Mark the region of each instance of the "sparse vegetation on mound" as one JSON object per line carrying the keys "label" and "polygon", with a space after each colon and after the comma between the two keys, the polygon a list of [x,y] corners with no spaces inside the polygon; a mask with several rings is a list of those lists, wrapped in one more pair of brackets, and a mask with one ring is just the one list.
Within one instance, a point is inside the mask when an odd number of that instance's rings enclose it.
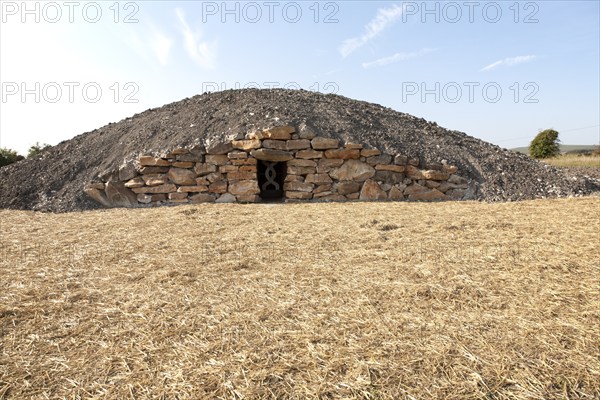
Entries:
{"label": "sparse vegetation on mound", "polygon": [[0,167],[3,167],[24,159],[24,157],[19,155],[16,151],[10,149],[4,148],[0,148]]}
{"label": "sparse vegetation on mound", "polygon": [[39,144],[41,143],[37,142],[35,144],[31,146],[28,150],[27,157],[30,158],[38,156],[43,152],[47,150],[51,147],[49,144],[43,143],[45,144]]}

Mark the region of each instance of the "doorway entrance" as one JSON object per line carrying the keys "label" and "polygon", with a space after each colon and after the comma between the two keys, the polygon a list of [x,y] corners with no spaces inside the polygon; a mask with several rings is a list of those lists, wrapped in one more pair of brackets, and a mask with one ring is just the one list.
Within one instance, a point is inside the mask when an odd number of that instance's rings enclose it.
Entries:
{"label": "doorway entrance", "polygon": [[257,167],[257,177],[260,190],[259,196],[264,200],[269,201],[273,201],[282,200],[284,191],[283,188],[286,174],[286,162],[272,162],[259,160]]}

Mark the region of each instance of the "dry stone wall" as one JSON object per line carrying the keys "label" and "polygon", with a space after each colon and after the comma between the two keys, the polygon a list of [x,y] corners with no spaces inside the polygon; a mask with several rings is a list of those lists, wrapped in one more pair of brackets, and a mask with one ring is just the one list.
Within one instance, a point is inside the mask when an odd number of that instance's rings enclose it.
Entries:
{"label": "dry stone wall", "polygon": [[287,125],[247,134],[240,139],[187,148],[176,148],[159,155],[142,155],[132,162],[127,163],[85,186],[84,191],[92,198],[107,207],[130,207],[171,203],[239,202],[252,203],[279,198],[285,202],[299,201],[403,200],[424,201],[459,200],[469,197],[470,181],[458,175],[457,167],[437,162],[424,164],[400,154],[387,154],[376,148],[367,148],[359,143],[343,143],[338,139],[318,136],[305,125],[298,128]]}

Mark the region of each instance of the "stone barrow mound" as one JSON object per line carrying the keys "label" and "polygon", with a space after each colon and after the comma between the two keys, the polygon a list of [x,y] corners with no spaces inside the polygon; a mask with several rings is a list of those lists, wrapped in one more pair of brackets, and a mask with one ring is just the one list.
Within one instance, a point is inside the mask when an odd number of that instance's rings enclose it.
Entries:
{"label": "stone barrow mound", "polygon": [[45,151],[39,156],[0,168],[0,208],[40,210],[63,212],[108,207],[140,207],[167,204],[210,202],[401,200],[460,200],[509,201],[539,198],[588,195],[600,192],[600,180],[575,175],[456,131],[447,130],[431,122],[375,104],[307,91],[245,89],[202,94],[144,112],[65,141]]}

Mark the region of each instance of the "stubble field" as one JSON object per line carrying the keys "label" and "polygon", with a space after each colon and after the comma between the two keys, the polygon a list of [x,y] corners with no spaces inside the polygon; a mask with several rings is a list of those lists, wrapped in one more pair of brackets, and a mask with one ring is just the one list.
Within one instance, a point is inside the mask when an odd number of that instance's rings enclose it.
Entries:
{"label": "stubble field", "polygon": [[239,205],[206,205],[58,214],[0,210],[0,399],[34,398],[187,399],[324,398],[405,399],[575,399],[600,398],[600,201],[598,197],[488,204],[472,202]]}

